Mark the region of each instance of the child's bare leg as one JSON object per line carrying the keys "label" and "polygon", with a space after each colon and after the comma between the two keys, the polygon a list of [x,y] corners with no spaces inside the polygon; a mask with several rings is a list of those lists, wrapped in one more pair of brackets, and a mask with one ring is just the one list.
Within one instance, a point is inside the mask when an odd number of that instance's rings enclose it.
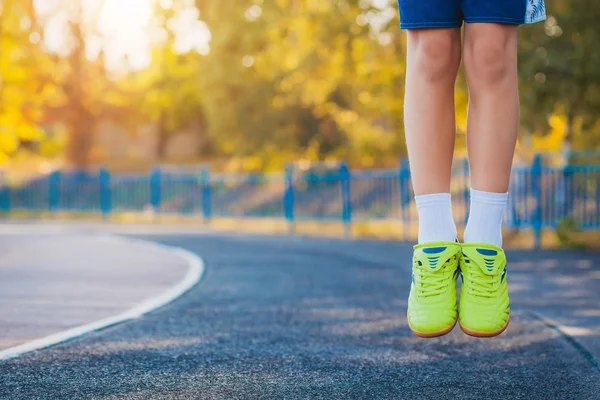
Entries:
{"label": "child's bare leg", "polygon": [[500,193],[507,192],[519,124],[519,108],[517,62],[517,26],[486,23],[465,24],[464,62],[470,97],[467,134],[472,186],[479,190]]}
{"label": "child's bare leg", "polygon": [[465,234],[465,242],[481,242],[502,246],[501,227],[502,215],[506,200],[519,123],[519,108],[517,62],[517,26],[491,23],[472,23],[465,26],[464,50],[464,63],[469,91],[469,107],[467,137],[472,186],[471,213]]}
{"label": "child's bare leg", "polygon": [[443,29],[417,29],[408,31],[408,45],[405,99],[405,131],[413,184],[419,216],[419,243],[442,241],[453,241],[456,237],[456,229],[452,216],[450,201],[450,180],[455,138],[454,88],[461,57],[461,37],[459,28],[445,28]]}
{"label": "child's bare leg", "polygon": [[461,57],[461,40],[459,28],[425,29],[409,30],[405,96],[405,131],[415,195],[449,192],[452,161],[456,129],[455,124],[454,91],[456,79]]}

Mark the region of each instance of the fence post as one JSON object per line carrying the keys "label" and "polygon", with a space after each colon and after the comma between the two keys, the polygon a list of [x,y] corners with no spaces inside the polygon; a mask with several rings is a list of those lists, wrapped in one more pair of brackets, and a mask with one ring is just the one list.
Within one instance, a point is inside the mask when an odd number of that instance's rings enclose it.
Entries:
{"label": "fence post", "polygon": [[399,183],[401,214],[401,218],[403,225],[402,229],[403,229],[402,235],[404,240],[409,240],[410,236],[410,204],[411,200],[410,189],[410,167],[408,159],[402,159],[400,164],[399,175]]}
{"label": "fence post", "polygon": [[205,223],[209,222],[212,216],[212,198],[210,176],[210,171],[208,167],[204,166],[201,171],[200,180],[201,178],[201,184],[202,210],[203,220]]}
{"label": "fence post", "polygon": [[49,175],[48,180],[48,208],[49,212],[53,213],[58,211],[60,200],[60,189],[61,171],[54,171]]}
{"label": "fence post", "polygon": [[103,218],[108,217],[112,210],[112,201],[111,182],[111,177],[109,171],[103,168],[99,171],[100,191],[100,208]]}
{"label": "fence post", "polygon": [[285,181],[283,201],[284,213],[286,219],[288,223],[288,230],[290,234],[294,234],[295,232],[294,197],[293,177],[294,173],[294,168],[293,164],[287,164],[285,172]]}
{"label": "fence post", "polygon": [[541,188],[542,168],[542,160],[540,154],[535,155],[531,169],[531,188],[535,203],[533,212],[532,225],[534,240],[534,249],[541,249],[542,220],[542,215],[541,211],[542,203],[542,192]]}
{"label": "fence post", "polygon": [[7,182],[3,182],[3,184],[1,188],[0,189],[0,210],[5,213],[9,213],[11,209],[11,190],[10,186]]}
{"label": "fence post", "polygon": [[594,227],[596,228],[600,228],[600,172],[598,171],[594,171],[593,173],[595,177],[594,179],[596,186],[595,199],[596,203],[595,206],[595,219],[594,223],[595,223]]}
{"label": "fence post", "polygon": [[344,225],[344,233],[346,238],[350,238],[352,233],[352,224],[351,226],[352,219],[351,196],[351,191],[350,172],[346,163],[342,163],[339,168],[339,173],[341,189],[342,207],[342,217]]}
{"label": "fence post", "polygon": [[159,167],[157,167],[151,172],[150,179],[150,203],[153,208],[154,212],[157,213],[160,211],[162,194],[161,182],[162,178],[161,175],[161,171]]}

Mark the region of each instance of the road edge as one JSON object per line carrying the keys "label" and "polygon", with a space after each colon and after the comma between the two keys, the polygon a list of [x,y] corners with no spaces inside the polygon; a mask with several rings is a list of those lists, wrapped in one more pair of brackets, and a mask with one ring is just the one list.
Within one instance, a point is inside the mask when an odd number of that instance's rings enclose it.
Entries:
{"label": "road edge", "polygon": [[183,259],[188,263],[188,270],[184,278],[175,285],[158,295],[148,299],[120,314],[63,331],[9,348],[0,351],[0,362],[15,358],[31,352],[48,348],[118,324],[133,320],[168,304],[181,296],[202,280],[205,270],[204,262],[201,257],[180,247],[166,245],[151,241],[114,235],[105,235],[121,241],[139,243],[149,246],[156,247],[166,250]]}

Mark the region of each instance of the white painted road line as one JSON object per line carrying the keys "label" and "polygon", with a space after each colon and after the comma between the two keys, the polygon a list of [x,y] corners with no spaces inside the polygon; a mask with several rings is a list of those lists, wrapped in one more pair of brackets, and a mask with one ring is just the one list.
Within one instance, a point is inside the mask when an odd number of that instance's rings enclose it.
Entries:
{"label": "white painted road line", "polygon": [[189,265],[188,271],[184,278],[177,284],[158,296],[153,297],[126,311],[118,315],[70,329],[0,351],[0,360],[6,360],[17,357],[30,352],[50,347],[114,325],[138,318],[169,303],[179,297],[195,285],[202,279],[205,269],[203,260],[198,256],[184,249],[160,244],[144,240],[119,237],[119,240],[142,243],[148,246],[160,247],[171,252],[186,261]]}

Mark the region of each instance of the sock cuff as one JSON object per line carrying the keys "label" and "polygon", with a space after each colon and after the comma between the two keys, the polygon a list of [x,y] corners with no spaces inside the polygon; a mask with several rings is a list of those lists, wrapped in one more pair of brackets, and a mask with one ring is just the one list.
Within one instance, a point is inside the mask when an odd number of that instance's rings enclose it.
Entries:
{"label": "sock cuff", "polygon": [[444,205],[451,206],[451,193],[437,193],[435,194],[429,194],[425,195],[415,196],[415,203],[418,208],[423,207]]}
{"label": "sock cuff", "polygon": [[481,191],[474,189],[470,189],[470,198],[471,202],[489,205],[505,205],[508,199],[509,193],[497,193],[491,192]]}

